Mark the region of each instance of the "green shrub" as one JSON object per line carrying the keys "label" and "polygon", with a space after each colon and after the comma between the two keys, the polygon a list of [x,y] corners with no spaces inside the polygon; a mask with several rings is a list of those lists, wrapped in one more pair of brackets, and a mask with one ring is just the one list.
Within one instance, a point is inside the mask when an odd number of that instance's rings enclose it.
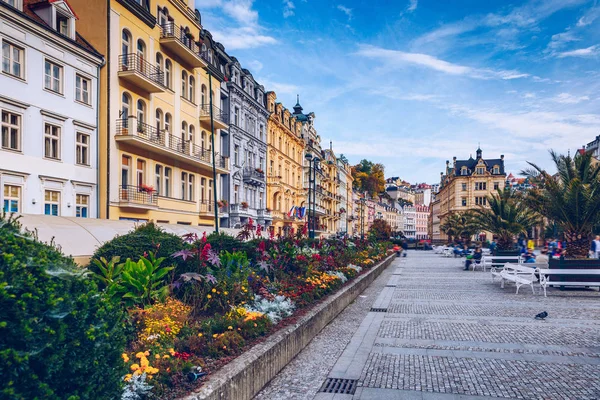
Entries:
{"label": "green shrub", "polygon": [[124,373],[120,356],[125,346],[122,314],[119,307],[100,294],[94,281],[69,258],[62,255],[56,248],[38,241],[30,234],[20,232],[19,223],[0,217],[0,377],[0,398],[19,399],[63,399],[76,400],[118,398],[121,393],[121,379]]}
{"label": "green shrub", "polygon": [[[171,265],[175,264],[178,271],[185,272],[185,262],[180,258],[174,258],[170,256],[185,247],[182,238],[176,235],[166,232],[152,222],[150,222],[139,226],[132,231],[122,236],[118,236],[102,245],[95,253],[92,258],[100,260],[103,256],[106,260],[110,260],[117,255],[122,260],[130,259],[137,262],[145,254],[155,253],[156,258],[165,257],[165,265]],[[93,271],[98,272],[94,265],[89,266]]]}

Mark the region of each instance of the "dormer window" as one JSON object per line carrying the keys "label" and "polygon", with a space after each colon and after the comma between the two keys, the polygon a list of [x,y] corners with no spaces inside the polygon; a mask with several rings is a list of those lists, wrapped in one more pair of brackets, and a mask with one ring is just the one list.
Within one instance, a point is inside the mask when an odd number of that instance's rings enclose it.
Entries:
{"label": "dormer window", "polygon": [[22,10],[22,0],[0,0],[1,1],[3,1],[9,5],[16,8],[20,10]]}
{"label": "dormer window", "polygon": [[463,166],[461,169],[461,175],[464,176],[468,175],[468,171],[467,167]]}
{"label": "dormer window", "polygon": [[56,30],[63,35],[68,36],[69,36],[69,18],[57,12],[56,17]]}
{"label": "dormer window", "polygon": [[476,170],[476,174],[481,175],[483,175],[485,172],[485,167],[477,167]]}
{"label": "dormer window", "polygon": [[500,169],[498,165],[495,165],[493,168],[493,174],[500,174]]}

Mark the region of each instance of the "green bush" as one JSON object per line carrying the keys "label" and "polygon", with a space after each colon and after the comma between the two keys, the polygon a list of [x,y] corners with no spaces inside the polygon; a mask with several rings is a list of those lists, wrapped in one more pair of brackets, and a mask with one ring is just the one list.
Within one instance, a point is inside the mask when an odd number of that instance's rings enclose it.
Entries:
{"label": "green bush", "polygon": [[[103,257],[107,260],[111,260],[113,256],[118,256],[122,260],[130,259],[137,262],[145,254],[156,252],[155,257],[166,257],[164,265],[176,265],[176,269],[185,273],[185,261],[180,257],[174,259],[171,255],[185,247],[182,238],[176,235],[166,232],[152,222],[149,222],[138,227],[132,231],[122,236],[118,236],[102,245],[95,253],[92,258],[98,260]],[[89,268],[98,273],[98,271],[92,264]]]}
{"label": "green bush", "polygon": [[125,336],[123,328],[123,316],[118,305],[111,302],[99,292],[95,282],[69,258],[62,255],[56,248],[38,241],[30,234],[22,233],[18,222],[0,217],[0,377],[0,398],[19,399],[65,399],[74,400],[120,398],[122,377],[125,372],[119,366],[123,365],[120,355],[125,347]]}

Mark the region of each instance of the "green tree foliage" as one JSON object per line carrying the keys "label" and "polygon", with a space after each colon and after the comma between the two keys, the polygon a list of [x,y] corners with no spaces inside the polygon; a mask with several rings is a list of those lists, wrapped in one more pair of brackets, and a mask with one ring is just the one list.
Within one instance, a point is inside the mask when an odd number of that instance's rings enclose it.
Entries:
{"label": "green tree foliage", "polygon": [[373,240],[380,241],[389,241],[391,236],[391,228],[389,224],[383,219],[376,219],[371,226],[368,233],[369,237]]}
{"label": "green tree foliage", "polygon": [[367,192],[371,197],[375,197],[378,194],[384,191],[385,187],[384,168],[383,164],[376,163],[363,159],[360,163],[352,167],[353,187],[355,187],[361,192]]}
{"label": "green tree foliage", "polygon": [[528,230],[539,222],[539,216],[526,206],[521,196],[518,195],[508,187],[489,196],[487,200],[489,207],[482,206],[474,211],[475,220],[481,229],[492,233],[498,237],[498,248],[501,250],[511,250],[514,246],[514,240],[517,235],[522,234],[527,235]]}
{"label": "green tree foliage", "polygon": [[7,220],[1,215],[0,220],[0,377],[0,398],[11,399],[65,399],[74,400],[120,398],[121,379],[124,373],[120,355],[125,347],[125,336],[123,328],[123,315],[119,306],[100,293],[94,281],[69,258],[65,257],[54,247],[37,241],[32,235],[21,232],[19,224],[13,220]]}
{"label": "green tree foliage", "polygon": [[561,155],[551,150],[551,158],[555,165],[557,172],[554,176],[535,164],[529,163],[533,167],[521,173],[529,178],[536,187],[529,191],[526,200],[530,207],[536,210],[550,221],[555,223],[563,230],[566,247],[567,256],[574,258],[586,258],[591,244],[593,228],[600,223],[600,165],[594,162],[591,154],[578,154],[574,157]]}
{"label": "green tree foliage", "polygon": [[462,239],[468,242],[471,240],[472,236],[479,232],[480,230],[472,212],[455,212],[450,214],[444,219],[440,225],[440,230],[448,236],[450,240]]}

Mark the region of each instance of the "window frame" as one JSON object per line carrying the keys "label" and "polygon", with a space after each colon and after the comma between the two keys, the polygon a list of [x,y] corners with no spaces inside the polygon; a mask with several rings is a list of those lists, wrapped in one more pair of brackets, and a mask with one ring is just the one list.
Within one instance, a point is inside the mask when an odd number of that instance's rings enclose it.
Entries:
{"label": "window frame", "polygon": [[[25,81],[25,60],[26,52],[24,47],[18,45],[11,41],[1,37],[2,49],[2,66],[0,67],[0,71],[5,75],[21,80]],[[12,73],[14,60],[13,59],[13,53],[14,49],[18,49],[20,54],[21,58],[19,65],[20,69],[20,75],[16,75]],[[4,56],[3,51],[5,43],[9,45],[9,71],[4,71]]]}
{"label": "window frame", "polygon": [[[2,108],[0,111],[0,149],[10,151],[22,153],[22,142],[23,124],[23,115],[12,110]],[[2,133],[2,129],[6,124],[2,121],[2,115],[5,113],[9,114],[9,120],[11,115],[16,115],[18,118],[18,145],[16,149],[9,147],[5,146]],[[8,127],[8,137],[10,140],[10,133],[11,127],[15,127],[9,122],[6,126]]]}
{"label": "window frame", "polygon": [[[89,194],[81,193],[76,193],[75,198],[75,217],[78,218],[89,218],[90,200],[91,196]],[[82,198],[87,198],[87,203],[83,204],[84,203],[80,203],[80,199],[84,199]],[[82,210],[85,210],[85,216],[81,215]]]}
{"label": "window frame", "polygon": [[[88,106],[92,106],[92,79],[82,74],[77,72],[75,78],[75,102]],[[78,88],[78,80],[80,80],[82,84],[86,82],[88,87],[86,92],[82,87]],[[83,94],[87,93],[88,102],[83,100]],[[80,91],[82,95],[82,99],[78,99],[78,94]]]}
{"label": "window frame", "polygon": [[[60,216],[61,214],[61,194],[62,194],[60,190],[45,189],[44,192],[44,215],[56,216]],[[57,200],[55,201],[51,199],[52,200],[47,200],[46,195],[48,193],[56,193],[57,195]],[[50,214],[46,213],[46,206],[50,205]],[[52,206],[56,206],[56,214],[53,214]]]}
{"label": "window frame", "polygon": [[[75,131],[76,142],[75,140],[76,148],[76,154],[75,161],[76,165],[85,166],[87,167],[91,166],[91,136],[89,133],[80,131]],[[87,164],[84,159],[83,161],[83,156],[80,163],[80,154],[82,155],[86,153]],[[87,142],[85,143],[79,140],[80,136],[83,137],[87,137]]]}
{"label": "window frame", "polygon": [[[64,96],[64,76],[65,78],[64,70],[64,66],[57,62],[56,62],[49,58],[44,58],[44,75],[43,73],[44,84],[43,86],[46,91],[59,95]],[[51,75],[46,74],[46,64],[50,64],[52,66],[55,66],[59,68],[59,77],[58,81],[60,86],[58,91],[46,86],[46,77],[50,76],[51,83],[57,79],[52,73],[54,69],[51,67]]]}
{"label": "window frame", "polygon": [[[21,185],[8,184],[4,184],[2,194],[2,209],[7,213],[18,212],[23,212],[21,208],[22,204],[22,194],[23,190]],[[17,189],[17,198],[13,197],[10,193],[7,196],[6,192],[8,187]],[[11,209],[6,209],[5,204],[7,202],[9,202],[9,207],[15,200],[17,205],[16,212]]]}
{"label": "window frame", "polygon": [[[44,121],[44,139],[43,143],[44,149],[44,159],[55,161],[62,161],[62,131],[63,127],[58,124],[46,121]],[[57,142],[56,147],[57,157],[49,156],[46,152],[46,142],[47,138],[50,142],[55,141]],[[48,134],[46,129],[48,126],[52,128],[56,128],[59,134],[55,136],[51,134]]]}

